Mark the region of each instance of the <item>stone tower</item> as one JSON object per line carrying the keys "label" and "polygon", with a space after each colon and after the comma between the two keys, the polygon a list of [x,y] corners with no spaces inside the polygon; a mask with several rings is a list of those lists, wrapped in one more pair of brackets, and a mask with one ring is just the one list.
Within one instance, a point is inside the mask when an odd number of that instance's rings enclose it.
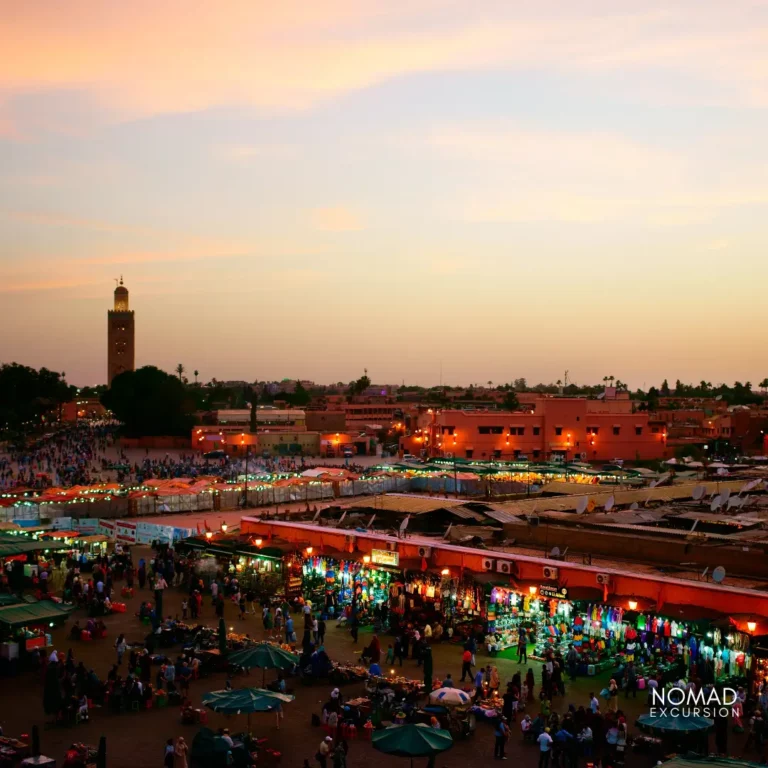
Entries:
{"label": "stone tower", "polygon": [[114,309],[108,311],[108,383],[110,387],[114,377],[123,372],[135,370],[135,337],[134,312],[129,309],[129,291],[124,287],[122,276],[114,292]]}

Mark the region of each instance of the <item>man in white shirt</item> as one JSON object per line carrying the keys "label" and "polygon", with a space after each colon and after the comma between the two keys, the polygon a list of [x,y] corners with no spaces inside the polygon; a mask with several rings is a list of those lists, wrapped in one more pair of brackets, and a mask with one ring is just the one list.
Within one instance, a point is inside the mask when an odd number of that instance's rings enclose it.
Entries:
{"label": "man in white shirt", "polygon": [[540,749],[539,768],[548,768],[549,764],[550,754],[553,740],[549,733],[550,729],[546,728],[539,736],[537,740],[539,744]]}
{"label": "man in white shirt", "polygon": [[590,694],[590,701],[589,705],[591,710],[593,714],[599,712],[599,702],[593,691]]}
{"label": "man in white shirt", "polygon": [[225,741],[231,749],[234,745],[234,744],[229,732],[229,729],[224,729],[221,737],[223,741]]}

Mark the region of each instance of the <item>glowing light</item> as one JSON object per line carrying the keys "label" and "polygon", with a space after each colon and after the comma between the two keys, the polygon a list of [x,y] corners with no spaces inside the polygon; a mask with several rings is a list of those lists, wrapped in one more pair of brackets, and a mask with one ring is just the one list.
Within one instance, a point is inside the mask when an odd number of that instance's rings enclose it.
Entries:
{"label": "glowing light", "polygon": [[529,592],[531,595],[535,595],[537,593],[538,589],[536,586],[530,586],[529,588]]}
{"label": "glowing light", "polygon": [[263,542],[261,538],[257,538],[254,543],[255,543],[256,546],[259,547],[261,546]]}
{"label": "glowing light", "polygon": [[629,609],[633,611],[637,609],[637,605],[638,605],[637,601],[633,600],[628,600],[628,605]]}
{"label": "glowing light", "polygon": [[748,621],[747,624],[748,629],[750,633],[754,633],[757,627],[757,623],[753,621]]}
{"label": "glowing light", "polygon": [[205,534],[206,539],[210,540],[212,538],[213,534],[212,532],[208,531]]}
{"label": "glowing light", "polygon": [[450,570],[447,568],[445,568],[441,570],[441,575],[446,576],[450,575]]}
{"label": "glowing light", "polygon": [[228,527],[226,523],[222,523],[220,527],[221,527],[221,531],[224,533],[226,533]]}
{"label": "glowing light", "polygon": [[305,552],[309,555],[311,555],[313,551],[313,547],[311,546],[307,546]]}
{"label": "glowing light", "polygon": [[370,556],[366,555],[363,558],[363,562],[367,564],[370,563],[371,559]]}

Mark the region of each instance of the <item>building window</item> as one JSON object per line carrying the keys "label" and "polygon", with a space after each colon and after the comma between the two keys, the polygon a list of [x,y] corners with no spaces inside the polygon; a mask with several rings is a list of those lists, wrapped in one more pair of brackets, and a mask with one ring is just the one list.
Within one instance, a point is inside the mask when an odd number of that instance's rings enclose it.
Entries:
{"label": "building window", "polygon": [[659,432],[659,428],[657,427],[652,427],[651,430],[652,434],[658,434]]}
{"label": "building window", "polygon": [[455,430],[455,426],[443,426],[442,429],[442,434],[444,434],[453,435]]}
{"label": "building window", "polygon": [[478,429],[479,434],[503,434],[503,427],[499,426],[479,426]]}
{"label": "building window", "polygon": [[472,459],[473,457],[473,449],[467,449],[466,452],[466,458],[468,459]]}
{"label": "building window", "polygon": [[635,430],[635,434],[638,436],[642,435],[642,427],[636,427]]}
{"label": "building window", "polygon": [[587,425],[586,430],[587,435],[597,435],[599,432],[599,428],[595,426],[588,426]]}
{"label": "building window", "polygon": [[539,459],[540,457],[540,450],[533,450],[532,454],[534,459]]}
{"label": "building window", "polygon": [[555,435],[557,436],[561,436],[563,432],[563,428],[561,427],[555,427]]}
{"label": "building window", "polygon": [[523,427],[510,427],[510,435],[516,435],[523,436],[525,433],[525,428]]}
{"label": "building window", "polygon": [[500,459],[502,455],[502,451],[499,449],[495,449],[494,452],[494,458],[499,459]]}
{"label": "building window", "polygon": [[614,426],[613,429],[613,435],[616,436],[620,435],[620,427]]}
{"label": "building window", "polygon": [[540,435],[540,427],[536,426],[534,426],[533,429],[533,435],[536,436]]}

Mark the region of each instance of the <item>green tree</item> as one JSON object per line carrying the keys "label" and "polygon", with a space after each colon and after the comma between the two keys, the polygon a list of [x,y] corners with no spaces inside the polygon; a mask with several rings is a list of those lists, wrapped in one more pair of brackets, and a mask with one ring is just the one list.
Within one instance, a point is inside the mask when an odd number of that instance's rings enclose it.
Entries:
{"label": "green tree", "polygon": [[371,381],[367,374],[367,368],[362,376],[357,380],[350,383],[349,388],[350,395],[360,395],[371,386]]}
{"label": "green tree", "polygon": [[44,368],[38,370],[15,363],[0,365],[0,429],[7,433],[31,431],[39,427],[44,417],[49,414],[54,415],[67,402],[75,396],[76,388],[67,384],[63,374]]}
{"label": "green tree", "polygon": [[178,376],[179,380],[181,381],[184,373],[186,369],[185,369],[184,365],[180,363],[176,366],[175,371]]}
{"label": "green tree", "polygon": [[294,407],[303,407],[309,404],[311,400],[311,395],[301,383],[298,379],[293,393],[289,393],[285,396],[285,400]]}
{"label": "green tree", "polygon": [[199,372],[198,370],[194,370],[195,384],[196,385],[197,385]]}
{"label": "green tree", "polygon": [[153,366],[146,366],[134,371],[125,372],[114,378],[111,388],[102,396],[101,402],[123,423],[124,434],[130,437],[169,435],[188,435],[194,423],[193,413],[194,401],[179,379]]}
{"label": "green tree", "polygon": [[667,379],[664,380],[661,386],[660,392],[661,396],[666,397],[670,396],[670,388]]}
{"label": "green tree", "polygon": [[520,405],[519,401],[515,392],[511,390],[507,391],[503,400],[502,404],[505,410],[515,411],[519,409]]}

